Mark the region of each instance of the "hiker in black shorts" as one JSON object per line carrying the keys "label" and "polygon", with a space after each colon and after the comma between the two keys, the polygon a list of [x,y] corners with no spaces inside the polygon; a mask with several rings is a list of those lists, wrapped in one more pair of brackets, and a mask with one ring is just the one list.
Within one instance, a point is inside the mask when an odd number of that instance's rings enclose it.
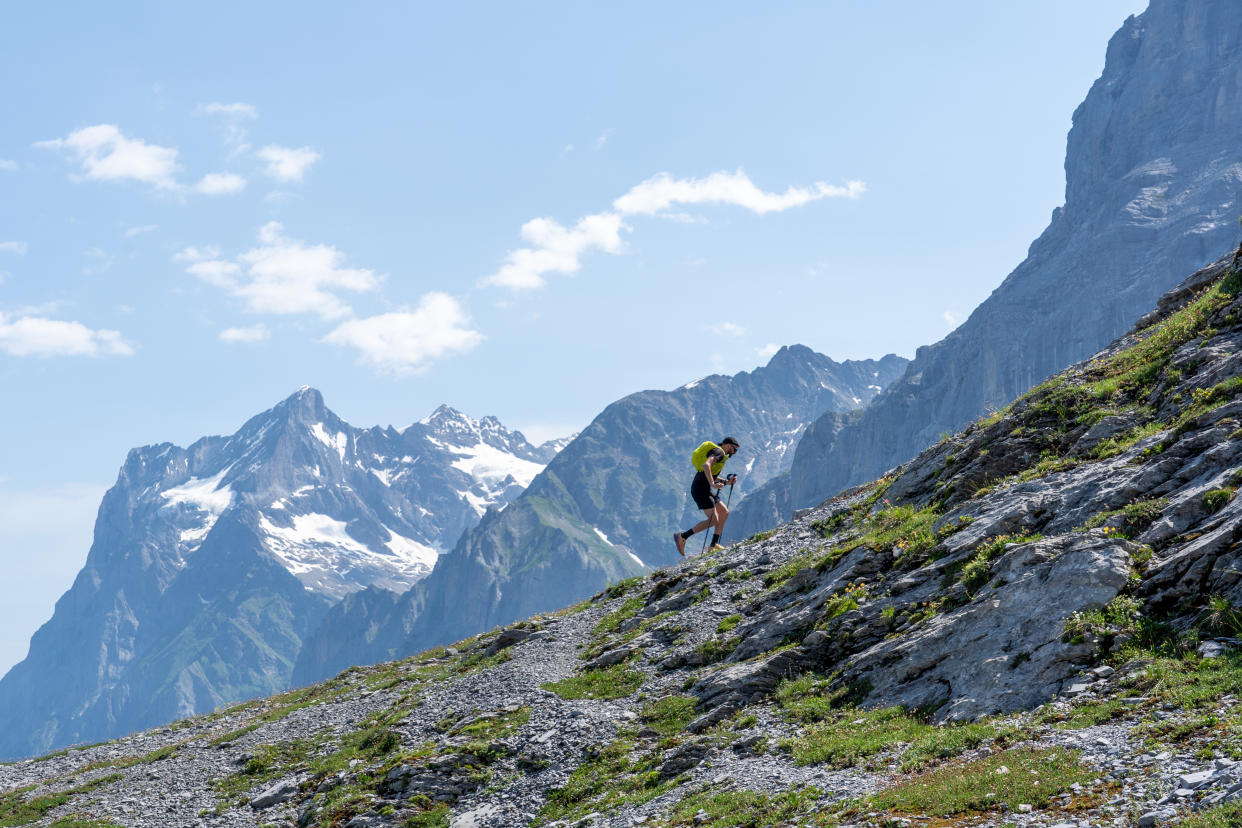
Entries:
{"label": "hiker in black shorts", "polygon": [[[685,541],[699,531],[714,527],[711,549],[720,548],[720,540],[729,512],[725,504],[720,502],[718,491],[726,485],[726,480],[719,476],[727,459],[733,456],[739,449],[738,441],[732,437],[725,437],[717,444],[710,442],[703,443],[692,453],[691,464],[697,470],[691,486],[691,495],[697,506],[706,514],[706,519],[687,531],[675,533],[673,537],[679,554],[685,556]],[[732,485],[737,477],[731,476],[727,484]]]}

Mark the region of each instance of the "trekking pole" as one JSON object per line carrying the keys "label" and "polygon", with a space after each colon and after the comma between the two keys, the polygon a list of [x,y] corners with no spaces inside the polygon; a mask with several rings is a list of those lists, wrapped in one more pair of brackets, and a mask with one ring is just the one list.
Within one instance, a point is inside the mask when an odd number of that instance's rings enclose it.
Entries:
{"label": "trekking pole", "polygon": [[[705,530],[703,544],[701,550],[701,555],[705,553],[707,546],[708,538],[713,527],[709,519],[709,525]],[[719,503],[719,498],[718,494],[713,494],[714,503]],[[713,510],[713,516],[714,514],[714,508]]]}
{"label": "trekking pole", "polygon": [[726,509],[727,511],[731,502],[731,498],[736,480],[736,474],[731,474],[727,477],[727,481],[729,488],[729,493],[726,502]]}

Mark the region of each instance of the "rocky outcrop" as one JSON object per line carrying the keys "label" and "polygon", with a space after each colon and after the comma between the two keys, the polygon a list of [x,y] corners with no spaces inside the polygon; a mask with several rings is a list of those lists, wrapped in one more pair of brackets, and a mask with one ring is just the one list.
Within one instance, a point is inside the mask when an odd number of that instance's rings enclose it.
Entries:
{"label": "rocky outcrop", "polygon": [[1220,0],[1153,0],[1145,13],[1127,20],[1108,45],[1104,71],[1075,112],[1067,143],[1065,201],[1023,261],[961,326],[940,342],[920,349],[902,378],[877,399],[857,422],[842,429],[810,429],[798,447],[787,481],[771,484],[783,490],[748,500],[735,514],[737,530],[749,535],[852,485],[872,479],[974,419],[1004,405],[1046,377],[1087,356],[1127,330],[1165,291],[1237,240],[1237,205],[1242,203],[1242,150],[1235,139],[1242,126],[1242,6]]}

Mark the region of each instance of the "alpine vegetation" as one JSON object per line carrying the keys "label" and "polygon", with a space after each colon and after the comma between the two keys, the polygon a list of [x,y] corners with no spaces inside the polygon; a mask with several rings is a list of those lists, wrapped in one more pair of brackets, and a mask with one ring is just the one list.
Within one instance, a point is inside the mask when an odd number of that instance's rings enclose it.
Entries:
{"label": "alpine vegetation", "polygon": [[1,811],[14,824],[176,825],[625,826],[1238,824],[1242,786],[1242,590],[1236,541],[1242,525],[1242,278],[1238,252],[1186,278],[1123,338],[876,480],[803,511],[769,533],[613,585],[582,602],[391,663],[348,669],[324,682],[126,738],[5,766]]}

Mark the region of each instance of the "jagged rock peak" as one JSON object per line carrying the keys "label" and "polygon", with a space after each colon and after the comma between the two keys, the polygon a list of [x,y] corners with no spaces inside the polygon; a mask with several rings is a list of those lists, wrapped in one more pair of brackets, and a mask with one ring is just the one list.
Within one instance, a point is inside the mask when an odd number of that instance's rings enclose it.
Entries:
{"label": "jagged rock peak", "polygon": [[294,420],[302,422],[321,422],[328,411],[321,392],[309,386],[304,386],[271,409],[270,413],[283,415],[290,420]]}

